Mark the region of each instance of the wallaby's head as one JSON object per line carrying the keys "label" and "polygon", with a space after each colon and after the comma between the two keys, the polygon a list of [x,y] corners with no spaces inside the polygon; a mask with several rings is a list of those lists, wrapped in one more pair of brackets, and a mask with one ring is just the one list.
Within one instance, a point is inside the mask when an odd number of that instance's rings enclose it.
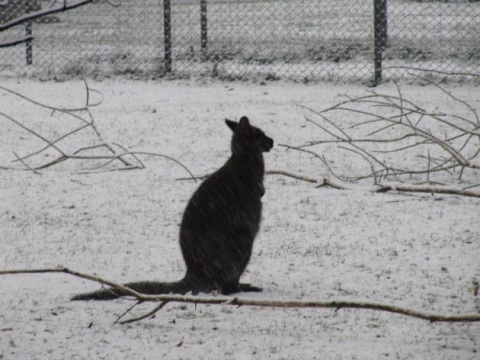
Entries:
{"label": "wallaby's head", "polygon": [[260,129],[250,125],[249,119],[245,116],[243,116],[238,123],[230,120],[226,120],[227,126],[233,131],[232,144],[232,153],[242,153],[249,152],[247,153],[268,152],[273,147],[274,141],[270,138]]}

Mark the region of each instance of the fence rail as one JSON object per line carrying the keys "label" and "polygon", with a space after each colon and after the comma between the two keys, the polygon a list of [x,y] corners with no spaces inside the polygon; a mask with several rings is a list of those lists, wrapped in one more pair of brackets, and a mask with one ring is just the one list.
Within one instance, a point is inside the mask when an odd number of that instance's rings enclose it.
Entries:
{"label": "fence rail", "polygon": [[[170,74],[177,76],[210,76],[233,79],[240,78],[274,79],[286,78],[298,81],[333,80],[369,80],[394,79],[408,77],[413,68],[455,74],[480,73],[480,1],[461,0],[306,0],[115,0],[121,6],[111,6],[112,0],[94,0],[69,12],[57,13],[0,31],[0,75],[16,76],[26,74],[43,78],[86,76],[110,76],[122,74],[137,77],[155,77]],[[38,11],[45,11],[62,4],[74,5],[82,0],[0,0],[0,24],[6,24],[26,14]]]}

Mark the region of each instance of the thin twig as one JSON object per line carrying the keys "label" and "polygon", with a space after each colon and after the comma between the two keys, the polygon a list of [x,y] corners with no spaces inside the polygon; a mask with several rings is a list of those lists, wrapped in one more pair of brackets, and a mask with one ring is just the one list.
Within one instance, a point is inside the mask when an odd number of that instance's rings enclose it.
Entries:
{"label": "thin twig", "polygon": [[[130,152],[133,158],[139,163],[141,168],[145,168],[145,166],[143,162],[134,154],[125,147],[120,144],[116,143],[114,143],[112,144],[120,148],[124,151],[126,152]],[[126,165],[132,165],[127,162],[126,161]]]}
{"label": "thin twig", "polygon": [[138,301],[136,302],[120,315],[117,318],[114,323],[114,325],[120,322],[121,319],[130,312],[137,306],[142,303],[142,301]]}
{"label": "thin twig", "polygon": [[13,153],[14,155],[17,159],[19,161],[29,170],[33,172],[34,174],[41,175],[41,173],[36,170],[31,168],[29,165],[14,152]]}
{"label": "thin twig", "polygon": [[56,150],[61,154],[65,156],[65,153],[59,148],[54,144],[43,136],[39,134],[33,130],[6,114],[0,111],[0,115],[6,118],[14,123],[23,129],[37,137],[48,144]]}
{"label": "thin twig", "polygon": [[144,319],[149,318],[155,314],[163,308],[168,302],[169,301],[163,301],[151,311],[146,314],[143,315],[135,318],[133,318],[126,320],[120,322],[120,324],[126,324],[143,320]]}
{"label": "thin twig", "polygon": [[66,112],[70,113],[87,110],[87,108],[85,107],[73,108],[60,108],[42,103],[38,101],[32,99],[28,97],[17,92],[7,88],[0,85],[0,89],[10,93],[27,101],[35,105],[54,111],[58,111],[68,113]]}
{"label": "thin twig", "polygon": [[[67,133],[52,141],[50,143],[55,144],[63,140],[69,136],[74,134],[90,126],[90,125],[87,124],[73,130]],[[19,161],[24,160],[39,154],[45,151],[51,147],[51,146],[52,145],[48,144],[46,146],[34,152],[24,156],[14,161]]]}

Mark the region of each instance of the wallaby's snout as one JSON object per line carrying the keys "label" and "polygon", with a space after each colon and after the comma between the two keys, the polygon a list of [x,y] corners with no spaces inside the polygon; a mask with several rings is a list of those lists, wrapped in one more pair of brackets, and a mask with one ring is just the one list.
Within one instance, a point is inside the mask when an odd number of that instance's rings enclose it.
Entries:
{"label": "wallaby's snout", "polygon": [[271,138],[265,135],[264,134],[264,139],[263,137],[261,144],[263,153],[264,152],[268,152],[273,148],[274,144],[274,140]]}

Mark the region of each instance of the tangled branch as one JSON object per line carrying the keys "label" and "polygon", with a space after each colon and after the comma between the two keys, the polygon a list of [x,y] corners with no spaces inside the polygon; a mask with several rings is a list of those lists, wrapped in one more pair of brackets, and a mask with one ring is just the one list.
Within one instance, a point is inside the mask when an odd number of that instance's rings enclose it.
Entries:
{"label": "tangled branch", "polygon": [[[55,14],[69,11],[93,3],[95,0],[81,0],[73,2],[68,2],[64,0],[54,0],[52,4],[46,9],[34,11],[30,11],[9,21],[4,23],[0,23],[0,32],[1,32],[19,25],[31,22],[31,21]],[[30,36],[3,42],[0,42],[0,48],[13,46],[35,39]],[[120,1],[106,0],[105,1],[114,7],[120,6]],[[0,6],[8,6],[8,1],[0,2]],[[18,3],[13,3],[12,6],[19,7]]]}
{"label": "tangled branch", "polygon": [[[389,305],[375,302],[365,301],[323,300],[283,300],[261,299],[252,299],[237,297],[213,296],[208,297],[202,296],[174,295],[145,295],[137,292],[117,283],[95,276],[60,267],[56,268],[21,270],[6,270],[0,271],[0,275],[51,273],[64,273],[112,287],[118,290],[123,291],[129,294],[139,302],[148,302],[161,303],[152,310],[144,315],[126,320],[120,321],[121,325],[141,320],[150,317],[160,310],[167,304],[171,302],[218,305],[243,306],[252,306],[286,308],[332,308],[337,310],[344,309],[364,309],[387,312],[398,314],[432,322],[480,322],[480,314],[441,314],[412,309],[394,305]],[[136,304],[123,313],[118,320],[129,312]]]}
{"label": "tangled branch", "polygon": [[[33,11],[18,17],[12,20],[2,24],[0,22],[0,32],[21,24],[43,17],[50,15],[75,9],[86,5],[95,1],[93,0],[80,0],[73,2],[59,1],[55,1],[48,9]],[[119,6],[119,4],[112,1],[106,1],[113,6]],[[8,6],[6,4],[2,6]]]}
{"label": "tangled branch", "polygon": [[[14,163],[21,163],[25,169],[36,173],[40,170],[45,169],[69,160],[101,161],[100,163],[85,170],[92,171],[102,170],[112,163],[118,163],[119,165],[108,170],[116,170],[142,169],[146,167],[138,156],[152,156],[161,157],[174,162],[180,166],[193,178],[193,175],[187,167],[177,160],[169,156],[152,152],[138,151],[131,151],[117,143],[110,144],[106,142],[97,127],[91,108],[98,106],[103,102],[103,95],[98,91],[89,87],[85,80],[86,99],[84,107],[68,108],[61,108],[41,103],[0,85],[0,89],[16,97],[24,100],[38,107],[49,110],[52,114],[57,113],[74,120],[76,124],[73,129],[56,136],[42,134],[38,131],[28,126],[4,112],[0,110],[0,116],[9,121],[43,142],[45,146],[19,157],[14,151],[15,158]],[[77,147],[66,141],[74,136],[88,131],[94,135],[89,141],[95,143],[92,145],[85,145]],[[38,163],[38,159],[44,159],[40,156],[54,151],[54,159],[47,162]],[[92,93],[99,95],[101,99],[93,103]],[[0,166],[1,169],[19,170],[17,168],[4,166]],[[102,149],[107,152],[98,153]],[[28,164],[35,161],[36,165]]]}
{"label": "tangled branch", "polygon": [[[474,107],[455,96],[450,92],[437,84],[431,83],[452,101],[458,103],[467,115],[461,115],[438,110],[429,111],[419,106],[412,100],[405,98],[397,84],[397,94],[391,95],[374,92],[354,98],[349,98],[326,109],[319,111],[303,107],[314,116],[305,119],[321,131],[322,139],[310,141],[300,146],[282,145],[288,149],[305,152],[320,160],[334,178],[342,182],[359,182],[366,179],[371,179],[378,191],[387,191],[395,188],[404,191],[416,191],[450,193],[471,196],[478,196],[477,192],[469,190],[480,185],[471,183],[460,188],[447,185],[442,179],[448,178],[448,183],[464,181],[466,171],[477,174],[480,169],[480,118]],[[353,155],[349,159],[361,159],[368,165],[360,174],[338,175],[325,155],[320,155],[310,148],[327,147],[332,145]],[[344,117],[345,112],[349,117]]]}

